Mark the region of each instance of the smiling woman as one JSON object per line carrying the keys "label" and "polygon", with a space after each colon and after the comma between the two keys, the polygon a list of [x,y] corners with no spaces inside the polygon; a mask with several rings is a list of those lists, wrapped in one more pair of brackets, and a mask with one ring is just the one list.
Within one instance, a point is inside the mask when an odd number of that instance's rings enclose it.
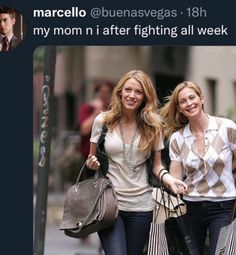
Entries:
{"label": "smiling woman", "polygon": [[200,87],[195,83],[191,81],[185,81],[178,84],[170,96],[168,101],[160,112],[164,122],[166,136],[170,139],[169,148],[171,161],[170,170],[171,174],[180,179],[184,178],[184,182],[188,185],[188,193],[183,196],[187,206],[187,213],[184,218],[192,228],[200,254],[202,254],[208,230],[210,243],[209,250],[209,255],[214,255],[220,229],[231,222],[236,195],[235,182],[232,169],[233,169],[232,163],[233,155],[236,156],[236,125],[232,120],[208,115],[204,109],[204,98]]}
{"label": "smiling woman", "polygon": [[[148,240],[150,226],[152,219],[153,206],[152,195],[152,187],[149,178],[151,171],[158,179],[159,173],[164,171],[161,160],[161,149],[163,149],[162,132],[163,132],[162,125],[158,112],[157,96],[153,84],[147,74],[140,70],[132,70],[122,77],[113,90],[111,102],[110,106],[110,110],[100,113],[94,120],[90,142],[90,154],[86,162],[88,168],[96,171],[99,170],[101,165],[96,154],[96,145],[104,124],[108,129],[104,144],[105,154],[109,162],[109,169],[103,174],[108,176],[114,186],[118,200],[119,215],[114,225],[98,233],[106,255],[141,255],[146,241]],[[168,185],[174,193],[177,193],[179,186],[186,187],[184,183],[168,174],[165,174],[163,181]],[[149,167],[147,163],[152,151],[154,152],[153,168]]]}
{"label": "smiling woman", "polygon": [[141,85],[138,81],[133,78],[132,78],[128,80],[127,80],[121,92],[121,97],[123,105],[123,110],[129,110],[129,108],[135,108],[137,111],[138,109],[138,108],[141,104],[143,100],[144,96],[143,94],[143,90]]}

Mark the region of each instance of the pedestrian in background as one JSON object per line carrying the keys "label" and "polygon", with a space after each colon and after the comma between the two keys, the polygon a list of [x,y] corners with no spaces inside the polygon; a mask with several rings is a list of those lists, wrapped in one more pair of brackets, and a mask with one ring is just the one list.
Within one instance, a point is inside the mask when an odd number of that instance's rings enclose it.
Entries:
{"label": "pedestrian in background", "polygon": [[[145,244],[148,239],[154,204],[152,198],[152,187],[148,180],[148,173],[147,160],[150,156],[153,149],[154,153],[154,166],[151,170],[157,178],[160,172],[167,173],[163,168],[161,160],[161,151],[163,148],[163,130],[161,121],[157,111],[158,104],[155,89],[150,79],[147,74],[140,70],[133,70],[124,75],[117,84],[113,91],[110,110],[101,113],[95,118],[90,141],[90,153],[86,163],[88,168],[95,170],[99,170],[100,164],[96,157],[96,144],[100,135],[104,123],[108,129],[105,140],[105,148],[109,163],[109,168],[106,174],[112,182],[116,191],[118,200],[119,215],[114,225],[101,231],[98,233],[106,255],[141,255]],[[183,192],[186,186],[183,182],[173,177],[169,174],[164,174],[163,181],[174,193]]]}
{"label": "pedestrian in background", "polygon": [[[86,102],[81,105],[78,110],[77,117],[77,126],[79,127],[80,137],[79,151],[84,158],[84,162],[87,158],[89,153],[90,141],[90,139],[92,128],[93,123],[95,118],[101,111],[105,111],[108,110],[114,85],[111,81],[105,79],[95,83],[93,90],[93,97],[91,101],[90,102]],[[88,171],[84,173],[84,178],[86,178],[90,177],[93,173],[94,172]]]}
{"label": "pedestrian in background", "polygon": [[215,255],[215,251],[219,233],[221,228],[231,222],[232,214],[236,196],[235,182],[232,171],[232,161],[233,155],[236,156],[236,124],[231,120],[210,115],[205,112],[204,107],[204,103],[205,99],[199,86],[195,83],[191,81],[184,81],[176,86],[168,101],[161,110],[161,115],[164,121],[164,128],[166,135],[170,140],[169,145],[170,157],[171,161],[170,168],[170,173],[177,178],[183,180],[188,186],[188,193],[184,194],[183,198],[187,206],[187,210],[186,219],[192,228],[200,254],[203,254],[203,250],[208,230],[209,232],[209,255]]}

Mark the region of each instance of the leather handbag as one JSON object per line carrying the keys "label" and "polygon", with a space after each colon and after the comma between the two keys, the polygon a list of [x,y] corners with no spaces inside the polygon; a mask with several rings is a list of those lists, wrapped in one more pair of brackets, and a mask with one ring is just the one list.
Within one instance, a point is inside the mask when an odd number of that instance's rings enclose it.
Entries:
{"label": "leather handbag", "polygon": [[97,157],[100,163],[100,170],[95,172],[95,176],[80,182],[79,181],[82,173],[86,167],[85,162],[81,169],[75,184],[68,189],[65,200],[63,218],[60,226],[60,230],[64,230],[65,234],[70,237],[79,238],[86,237],[87,235],[101,230],[112,225],[118,216],[118,210],[116,193],[111,181],[106,175],[109,166],[107,156],[104,145],[105,137],[108,129],[103,125],[101,134],[98,140],[96,148]]}
{"label": "leather handbag", "polygon": [[74,185],[68,189],[65,200],[63,218],[60,226],[60,230],[64,230],[65,235],[76,238],[81,238],[86,236],[90,234],[101,230],[113,224],[117,217],[118,213],[117,200],[115,191],[113,187],[112,183],[108,177],[101,176],[98,170],[93,177],[85,180],[81,182],[79,182],[82,173],[86,166],[85,164],[84,164]]}

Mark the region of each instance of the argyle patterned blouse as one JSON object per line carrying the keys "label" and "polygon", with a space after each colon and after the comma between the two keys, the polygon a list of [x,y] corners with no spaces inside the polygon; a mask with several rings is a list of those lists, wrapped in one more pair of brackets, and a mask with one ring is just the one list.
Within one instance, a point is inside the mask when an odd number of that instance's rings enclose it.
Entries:
{"label": "argyle patterned blouse", "polygon": [[211,116],[209,116],[209,125],[204,135],[205,143],[205,154],[202,158],[198,153],[195,136],[191,132],[189,124],[180,130],[172,134],[170,141],[170,158],[174,161],[181,161],[185,175],[185,182],[188,186],[189,190],[189,194],[183,197],[187,200],[194,201],[210,200],[211,201],[218,201],[234,199],[236,195],[235,181],[232,172],[232,166],[233,152],[236,151],[236,125],[232,120]]}

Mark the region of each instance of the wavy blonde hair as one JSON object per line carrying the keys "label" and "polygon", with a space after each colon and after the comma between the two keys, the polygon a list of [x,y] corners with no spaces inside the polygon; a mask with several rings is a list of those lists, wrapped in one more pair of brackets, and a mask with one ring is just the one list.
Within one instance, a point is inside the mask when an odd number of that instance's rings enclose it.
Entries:
{"label": "wavy blonde hair", "polygon": [[158,101],[155,89],[150,79],[147,74],[140,70],[132,70],[123,76],[117,84],[114,89],[112,94],[112,98],[110,106],[110,110],[104,113],[104,117],[103,121],[109,128],[113,129],[118,123],[122,115],[122,104],[120,95],[124,85],[127,80],[133,78],[141,84],[144,93],[144,97],[143,101],[138,110],[137,115],[137,126],[140,133],[141,140],[140,138],[139,148],[143,150],[150,149],[154,147],[158,141],[162,138],[163,130],[162,123],[160,117],[158,113]]}
{"label": "wavy blonde hair", "polygon": [[[181,91],[185,88],[190,88],[194,90],[197,95],[201,98],[203,98],[203,95],[201,89],[197,84],[192,81],[183,81],[177,85],[171,95],[166,98],[166,103],[160,110],[160,114],[162,118],[163,122],[164,129],[165,135],[168,138],[176,131],[184,127],[188,122],[188,118],[186,117],[181,113],[180,114],[179,107],[178,96],[180,92]],[[203,109],[204,111],[204,106]]]}

